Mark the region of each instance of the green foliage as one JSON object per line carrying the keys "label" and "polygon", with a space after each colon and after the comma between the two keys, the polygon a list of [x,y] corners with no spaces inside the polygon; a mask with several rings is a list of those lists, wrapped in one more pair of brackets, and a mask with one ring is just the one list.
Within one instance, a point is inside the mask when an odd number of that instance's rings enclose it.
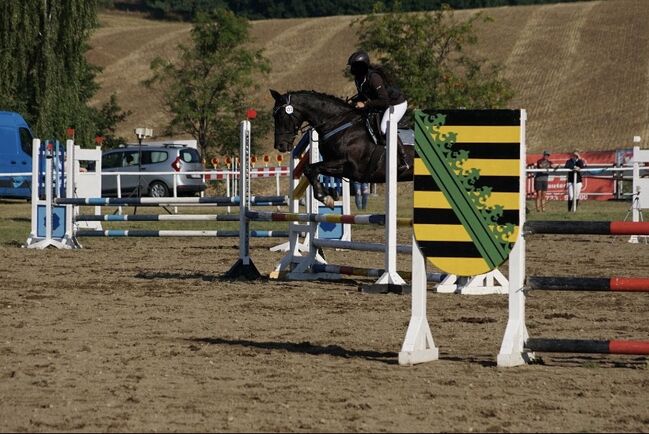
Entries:
{"label": "green foliage", "polygon": [[116,147],[119,145],[127,143],[127,139],[120,136],[116,136],[116,126],[127,118],[131,113],[131,111],[123,112],[117,102],[116,94],[112,94],[109,101],[102,106],[98,111],[95,111],[95,118],[96,134],[104,139],[103,140],[102,148],[107,149]]}
{"label": "green foliage", "polygon": [[463,22],[456,20],[452,9],[444,6],[441,10],[430,13],[407,14],[398,12],[383,13],[379,7],[371,14],[354,22],[359,28],[359,45],[371,53],[371,59],[383,65],[405,93],[411,107],[424,108],[503,108],[513,95],[510,84],[500,76],[500,66],[492,64],[474,54],[468,54],[466,48],[477,43],[473,26],[477,20],[488,20],[479,12]]}
{"label": "green foliage", "polygon": [[99,110],[89,107],[88,103],[99,87],[94,81],[98,69],[86,62],[85,55],[89,35],[96,24],[96,0],[9,0],[0,3],[0,109],[20,112],[42,138],[65,138],[66,128],[74,128],[77,140],[84,145],[92,144],[97,130],[97,120],[106,123],[101,114],[111,110],[120,112],[115,100]]}
{"label": "green foliage", "polygon": [[[198,141],[202,155],[207,156],[209,150],[223,154],[230,153],[238,146],[238,127],[240,120],[244,119],[246,110],[252,102],[250,96],[261,76],[270,70],[269,61],[263,57],[261,50],[252,50],[245,45],[249,40],[249,22],[224,9],[219,9],[210,14],[200,14],[192,30],[192,46],[179,45],[179,59],[175,61],[157,58],[150,64],[154,76],[144,84],[157,91],[163,104],[172,116],[166,134],[188,133]],[[268,122],[264,131],[263,112],[254,133],[260,135],[267,131]]]}

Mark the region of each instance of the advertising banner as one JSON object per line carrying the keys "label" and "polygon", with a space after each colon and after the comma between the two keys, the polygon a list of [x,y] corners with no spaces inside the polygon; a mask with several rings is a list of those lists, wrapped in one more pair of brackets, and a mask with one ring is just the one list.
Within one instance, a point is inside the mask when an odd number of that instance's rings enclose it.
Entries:
{"label": "advertising banner", "polygon": [[[582,188],[579,200],[610,200],[615,198],[616,183],[612,173],[592,175],[587,172],[582,172]],[[548,200],[567,200],[567,186],[568,172],[550,172],[548,183],[548,190],[546,196]],[[586,167],[592,166],[601,167],[613,167],[616,162],[616,151],[595,151],[579,153],[586,164]],[[549,158],[552,163],[554,168],[563,168],[565,164],[571,157],[571,153],[552,153]],[[535,197],[534,186],[534,173],[529,173],[527,177],[527,195],[529,199]],[[542,154],[527,154],[527,168],[534,168],[537,161],[542,158]]]}

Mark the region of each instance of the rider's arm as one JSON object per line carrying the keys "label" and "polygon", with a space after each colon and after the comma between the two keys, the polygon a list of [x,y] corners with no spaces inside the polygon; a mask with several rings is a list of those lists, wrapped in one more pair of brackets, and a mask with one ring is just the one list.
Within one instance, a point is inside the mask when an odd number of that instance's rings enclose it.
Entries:
{"label": "rider's arm", "polygon": [[364,95],[360,94],[356,94],[349,99],[349,102],[353,105],[357,102],[362,101],[366,101],[367,99]]}
{"label": "rider's arm", "polygon": [[381,75],[377,73],[372,73],[374,74],[370,74],[369,80],[369,84],[371,88],[376,96],[377,97],[367,102],[366,107],[373,109],[387,109],[390,105],[390,98],[388,92],[387,87]]}

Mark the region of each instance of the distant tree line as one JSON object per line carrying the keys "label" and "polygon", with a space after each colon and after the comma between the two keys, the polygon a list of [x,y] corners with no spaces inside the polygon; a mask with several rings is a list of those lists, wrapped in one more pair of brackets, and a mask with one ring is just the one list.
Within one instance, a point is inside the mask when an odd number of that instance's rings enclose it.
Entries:
{"label": "distant tree line", "polygon": [[238,15],[252,20],[263,19],[369,14],[378,6],[383,10],[392,10],[397,9],[404,12],[438,10],[445,4],[454,9],[465,9],[538,4],[577,2],[586,0],[378,0],[219,0],[102,0],[101,4],[108,9],[135,10],[148,12],[153,18],[170,19],[193,20],[199,12],[204,12],[219,8],[226,8]]}
{"label": "distant tree line", "polygon": [[[250,48],[248,20],[223,7],[208,14],[198,13],[193,26],[191,43],[178,46],[178,59],[157,58],[150,64],[154,75],[146,83],[160,99],[161,104],[172,116],[165,134],[189,134],[197,139],[203,155],[235,153],[237,148],[238,124],[252,102],[249,98],[265,80],[271,64],[261,50]],[[501,76],[502,67],[465,49],[478,42],[473,25],[479,21],[491,21],[482,11],[465,20],[457,19],[450,7],[444,6],[439,10],[428,13],[373,12],[357,19],[353,24],[360,36],[359,45],[370,51],[373,60],[381,64],[392,85],[397,85],[404,91],[412,108],[454,107],[477,108],[504,108],[513,95],[510,83]],[[254,128],[261,138],[272,125],[272,116],[268,110],[260,109]]]}

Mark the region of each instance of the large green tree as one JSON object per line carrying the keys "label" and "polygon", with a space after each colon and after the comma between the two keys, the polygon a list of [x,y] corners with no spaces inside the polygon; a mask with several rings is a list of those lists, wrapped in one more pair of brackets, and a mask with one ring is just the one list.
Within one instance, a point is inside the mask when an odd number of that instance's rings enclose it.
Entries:
{"label": "large green tree", "polygon": [[[151,64],[153,77],[146,81],[147,86],[156,89],[171,117],[166,133],[172,135],[179,133],[188,133],[197,140],[204,156],[216,152],[221,154],[230,153],[238,146],[238,125],[240,120],[245,118],[246,110],[252,102],[251,97],[253,89],[257,89],[260,76],[268,72],[270,67],[261,50],[253,49],[246,45],[249,41],[249,23],[228,10],[219,9],[209,14],[199,14],[191,32],[192,45],[179,45],[179,58],[175,60],[156,58]],[[261,113],[261,119],[256,123],[255,135],[263,134],[269,123],[267,113]]]}
{"label": "large green tree", "polygon": [[110,133],[114,127],[110,121],[111,117],[115,122],[127,115],[121,112],[114,98],[99,109],[92,108],[87,104],[99,88],[94,80],[98,70],[86,61],[85,54],[90,33],[96,25],[96,0],[5,0],[0,2],[0,109],[20,112],[28,121],[39,136],[46,138],[64,138],[67,128],[74,128],[78,142],[86,145],[93,144],[95,135]]}
{"label": "large green tree", "polygon": [[372,57],[382,64],[390,75],[406,94],[410,106],[421,108],[503,108],[513,95],[510,83],[501,76],[501,66],[479,56],[476,50],[468,49],[478,43],[474,26],[477,20],[489,20],[479,12],[464,21],[459,21],[450,7],[444,7],[440,10],[427,13],[401,13],[397,10],[390,13],[383,13],[379,10],[355,22],[359,28],[360,46],[372,53]]}

